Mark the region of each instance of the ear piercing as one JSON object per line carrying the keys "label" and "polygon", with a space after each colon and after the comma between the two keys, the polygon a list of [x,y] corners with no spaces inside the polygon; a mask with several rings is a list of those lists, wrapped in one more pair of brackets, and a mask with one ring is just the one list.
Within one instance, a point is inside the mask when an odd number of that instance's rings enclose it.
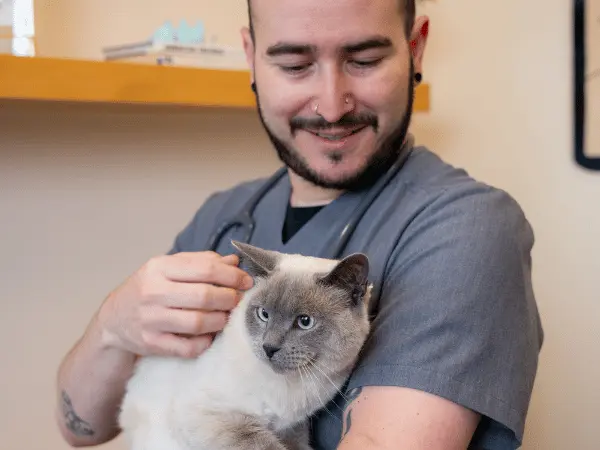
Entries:
{"label": "ear piercing", "polygon": [[414,77],[416,84],[420,84],[422,80],[422,74],[420,72],[416,72],[418,73],[415,73]]}

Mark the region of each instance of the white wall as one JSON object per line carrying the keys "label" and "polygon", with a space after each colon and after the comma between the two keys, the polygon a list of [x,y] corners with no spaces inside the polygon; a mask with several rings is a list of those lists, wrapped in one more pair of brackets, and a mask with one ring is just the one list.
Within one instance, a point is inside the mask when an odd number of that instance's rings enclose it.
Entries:
{"label": "white wall", "polygon": [[[175,234],[212,189],[233,184],[240,179],[269,172],[278,164],[253,113],[110,107],[60,108],[0,104],[0,359],[0,437],[6,450],[66,449],[57,434],[52,417],[54,376],[57,364],[108,291],[148,257],[167,248]],[[571,159],[571,48],[570,2],[566,0],[479,2],[456,0],[435,2],[422,9],[432,16],[430,45],[426,61],[426,80],[432,84],[433,113],[416,117],[413,129],[420,141],[479,178],[508,190],[520,201],[534,227],[537,239],[534,255],[534,283],[547,334],[528,424],[525,450],[597,450],[597,412],[600,407],[600,288],[600,175],[577,169]],[[232,17],[243,15],[243,0],[233,6]],[[55,7],[67,5],[69,0],[52,2]],[[122,449],[118,441],[104,448]]]}

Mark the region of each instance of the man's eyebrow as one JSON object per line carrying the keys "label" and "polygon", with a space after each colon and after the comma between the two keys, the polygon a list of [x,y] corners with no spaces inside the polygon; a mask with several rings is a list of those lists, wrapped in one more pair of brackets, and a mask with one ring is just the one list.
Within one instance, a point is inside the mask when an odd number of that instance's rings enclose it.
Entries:
{"label": "man's eyebrow", "polygon": [[309,45],[280,42],[269,47],[266,52],[267,55],[273,57],[287,54],[304,55],[316,52],[316,47]]}
{"label": "man's eyebrow", "polygon": [[392,42],[389,38],[376,36],[356,43],[343,46],[344,52],[349,53],[355,53],[371,49],[378,48],[388,48],[393,46]]}
{"label": "man's eyebrow", "polygon": [[[304,55],[313,54],[317,52],[316,46],[305,44],[299,44],[287,42],[280,42],[267,48],[266,52],[267,56],[274,57],[282,55]],[[389,38],[376,36],[355,43],[344,45],[342,48],[343,52],[348,53],[355,53],[376,48],[388,48],[393,46],[392,42]]]}

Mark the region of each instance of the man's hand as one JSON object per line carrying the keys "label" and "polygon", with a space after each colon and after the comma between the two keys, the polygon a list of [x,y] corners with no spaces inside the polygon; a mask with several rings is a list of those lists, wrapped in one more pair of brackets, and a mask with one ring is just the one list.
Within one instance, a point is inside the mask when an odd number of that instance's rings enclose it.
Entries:
{"label": "man's hand", "polygon": [[238,304],[242,291],[251,287],[252,279],[238,267],[239,259],[234,254],[224,257],[212,252],[197,252],[158,257],[150,260],[108,296],[89,324],[84,334],[62,361],[58,371],[56,415],[60,432],[71,446],[88,446],[104,444],[120,433],[116,420],[127,382],[133,372],[137,355],[170,355],[184,357],[193,357],[203,352],[211,343],[213,334],[224,327],[230,310]]}
{"label": "man's hand", "polygon": [[108,296],[98,315],[103,338],[108,346],[139,355],[166,355],[192,358],[200,354],[211,344],[214,333],[221,331],[227,322],[229,312],[238,304],[243,291],[252,287],[252,279],[244,271],[237,267],[239,260],[236,255],[221,256],[213,252],[198,252],[161,256],[150,260]]}
{"label": "man's hand", "polygon": [[478,414],[440,397],[412,389],[393,387],[373,386],[356,389],[350,393],[349,402],[344,412],[342,438],[337,450],[466,450],[471,440],[480,418]]}

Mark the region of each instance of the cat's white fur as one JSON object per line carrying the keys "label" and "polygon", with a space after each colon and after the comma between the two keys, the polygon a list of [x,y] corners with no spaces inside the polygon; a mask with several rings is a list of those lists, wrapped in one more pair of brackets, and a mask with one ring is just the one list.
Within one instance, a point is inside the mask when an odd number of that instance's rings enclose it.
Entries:
{"label": "cat's white fur", "polygon": [[[245,324],[246,308],[256,289],[262,281],[258,279],[255,287],[246,292],[245,296],[231,314],[229,323],[217,337],[210,348],[199,357],[192,360],[157,357],[147,357],[140,360],[126,391],[119,420],[133,450],[218,450],[214,445],[214,434],[219,425],[208,411],[242,411],[261,418],[271,430],[282,430],[302,421],[308,416],[324,406],[323,402],[333,397],[346,379],[320,379],[319,396],[306,394],[306,380],[300,376],[294,381],[277,374],[265,363],[259,360],[253,353]],[[335,266],[336,261],[297,255],[285,254],[279,262],[280,267],[291,274],[298,271],[327,272]],[[370,296],[370,287],[366,295]]]}

